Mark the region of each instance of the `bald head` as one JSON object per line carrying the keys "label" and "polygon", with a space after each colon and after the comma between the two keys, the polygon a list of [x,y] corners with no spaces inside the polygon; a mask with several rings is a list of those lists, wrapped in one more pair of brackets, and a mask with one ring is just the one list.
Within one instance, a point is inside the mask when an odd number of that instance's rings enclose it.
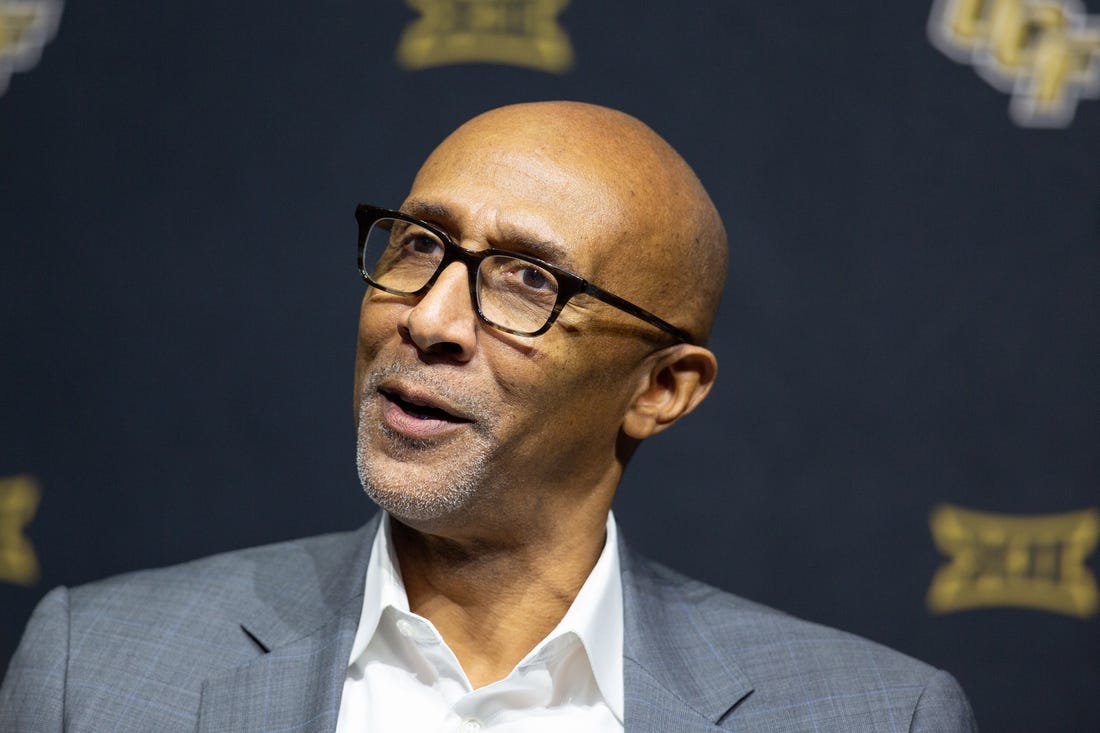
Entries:
{"label": "bald head", "polygon": [[[601,195],[583,197],[569,213],[586,218],[603,254],[592,270],[579,273],[689,331],[701,343],[710,332],[722,289],[727,265],[726,233],[716,209],[692,169],[671,146],[645,124],[627,114],[599,106],[574,102],[544,102],[509,106],[491,110],[462,125],[431,154],[418,175],[418,181],[442,166],[460,166],[490,155],[517,155],[556,166]],[[569,205],[567,199],[533,185],[530,196],[545,199],[531,204],[556,207]]]}

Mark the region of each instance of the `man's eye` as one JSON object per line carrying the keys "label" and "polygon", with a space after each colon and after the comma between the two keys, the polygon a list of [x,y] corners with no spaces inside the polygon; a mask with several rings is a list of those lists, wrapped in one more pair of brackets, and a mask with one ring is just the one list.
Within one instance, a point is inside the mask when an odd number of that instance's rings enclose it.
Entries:
{"label": "man's eye", "polygon": [[422,235],[411,235],[406,238],[403,244],[403,248],[409,253],[428,255],[436,254],[441,250],[442,246],[440,242],[431,236],[420,234]]}
{"label": "man's eye", "polygon": [[479,269],[479,286],[499,297],[508,297],[517,298],[522,302],[535,302],[552,304],[557,294],[558,284],[552,273],[534,264],[521,259],[504,256],[492,256],[483,261]]}
{"label": "man's eye", "polygon": [[519,276],[523,285],[529,288],[539,290],[550,288],[554,285],[547,273],[536,267],[530,266],[520,269]]}

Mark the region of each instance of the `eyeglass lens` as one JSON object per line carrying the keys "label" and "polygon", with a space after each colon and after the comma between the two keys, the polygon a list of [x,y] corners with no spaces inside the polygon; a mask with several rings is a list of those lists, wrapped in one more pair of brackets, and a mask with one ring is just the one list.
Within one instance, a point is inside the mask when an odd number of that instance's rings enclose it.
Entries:
{"label": "eyeglass lens", "polygon": [[[477,256],[475,252],[477,270],[476,283],[477,305],[483,317],[491,323],[515,332],[532,333],[540,329],[550,318],[558,297],[558,282],[551,272],[525,259],[504,255]],[[392,218],[383,218],[376,221],[369,230],[364,246],[363,265],[372,283],[384,290],[398,294],[411,294],[420,290],[433,276],[444,258],[445,243],[431,231],[412,223]],[[476,265],[468,260],[467,266]]]}

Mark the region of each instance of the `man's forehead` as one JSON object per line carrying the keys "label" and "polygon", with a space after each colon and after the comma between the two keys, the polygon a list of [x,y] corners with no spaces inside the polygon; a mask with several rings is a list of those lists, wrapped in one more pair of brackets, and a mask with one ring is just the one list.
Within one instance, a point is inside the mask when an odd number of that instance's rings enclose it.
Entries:
{"label": "man's forehead", "polygon": [[[531,200],[550,193],[576,199],[575,204],[607,205],[607,200],[621,193],[634,171],[615,168],[604,155],[588,154],[579,147],[548,146],[539,138],[517,133],[509,135],[483,135],[474,130],[451,136],[435,149],[421,167],[414,182],[414,188],[436,185],[444,185],[465,190],[477,188],[511,193]],[[545,200],[549,208],[553,200]]]}
{"label": "man's forehead", "polygon": [[468,236],[482,237],[488,247],[512,250],[532,255],[551,263],[569,269],[577,264],[568,238],[552,231],[541,218],[526,216],[516,211],[503,211],[491,205],[479,207],[476,216],[478,221],[468,212],[453,204],[410,196],[401,206],[402,211],[437,226],[461,244],[463,239]]}
{"label": "man's forehead", "polygon": [[405,205],[407,210],[444,227],[454,237],[485,237],[484,246],[521,249],[566,268],[588,264],[606,249],[605,232],[635,230],[639,222],[629,194],[623,191],[621,178],[606,172],[599,161],[541,149],[529,141],[512,137],[504,141],[478,136],[466,135],[449,140],[435,150],[419,171]]}

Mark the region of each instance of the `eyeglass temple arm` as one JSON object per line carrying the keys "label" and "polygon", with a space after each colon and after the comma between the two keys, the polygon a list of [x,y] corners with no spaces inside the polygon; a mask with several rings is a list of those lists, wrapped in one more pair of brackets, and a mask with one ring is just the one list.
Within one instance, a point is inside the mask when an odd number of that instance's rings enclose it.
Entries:
{"label": "eyeglass temple arm", "polygon": [[676,337],[680,342],[696,345],[694,338],[689,332],[668,322],[632,303],[597,286],[586,282],[584,292],[593,296],[600,300],[663,330]]}

